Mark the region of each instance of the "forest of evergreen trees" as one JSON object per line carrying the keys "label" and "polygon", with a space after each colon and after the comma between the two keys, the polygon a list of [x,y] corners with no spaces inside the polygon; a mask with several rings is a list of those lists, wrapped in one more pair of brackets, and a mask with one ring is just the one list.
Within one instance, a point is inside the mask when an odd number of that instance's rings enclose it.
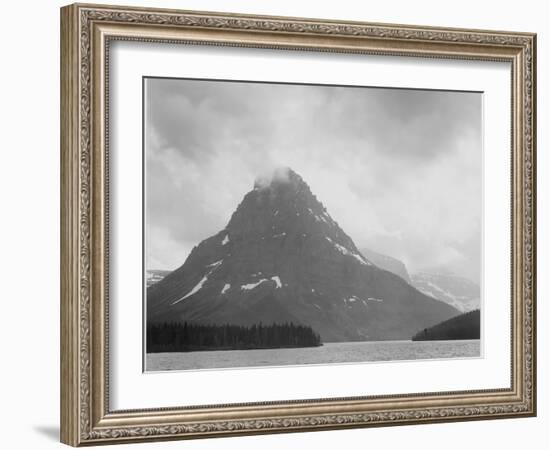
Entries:
{"label": "forest of evergreen trees", "polygon": [[147,326],[146,353],[171,352],[180,352],[204,350],[217,350],[275,348],[310,347],[322,345],[319,335],[310,326],[296,325],[292,323],[264,325],[262,323],[249,326],[232,325],[228,324],[220,325],[203,325],[184,322],[185,323],[166,323]]}
{"label": "forest of evergreen trees", "polygon": [[480,310],[478,309],[454,317],[429,328],[424,329],[411,338],[414,341],[439,340],[453,340],[476,339],[480,339]]}

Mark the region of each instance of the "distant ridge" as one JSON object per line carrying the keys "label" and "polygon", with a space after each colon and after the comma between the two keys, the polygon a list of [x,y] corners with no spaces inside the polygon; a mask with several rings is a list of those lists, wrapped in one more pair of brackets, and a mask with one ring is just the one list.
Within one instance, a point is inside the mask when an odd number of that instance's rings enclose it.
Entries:
{"label": "distant ridge", "polygon": [[411,284],[423,293],[427,295],[442,301],[452,306],[462,312],[467,312],[480,308],[480,286],[469,279],[452,274],[439,274],[420,272],[411,274]]}
{"label": "distant ridge", "polygon": [[411,285],[411,280],[405,264],[401,261],[395,258],[374,251],[366,248],[361,249],[362,254],[370,260],[376,265],[380,268],[391,272],[399,276]]}
{"label": "distant ridge", "polygon": [[170,273],[170,270],[151,269],[147,269],[149,270],[146,270],[146,281],[147,287],[148,287],[160,281],[167,275]]}

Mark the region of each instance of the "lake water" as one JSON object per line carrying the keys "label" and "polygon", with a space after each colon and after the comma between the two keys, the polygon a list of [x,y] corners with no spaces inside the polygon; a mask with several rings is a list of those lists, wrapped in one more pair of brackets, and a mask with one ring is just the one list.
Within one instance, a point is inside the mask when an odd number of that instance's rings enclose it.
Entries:
{"label": "lake water", "polygon": [[178,353],[155,353],[146,355],[146,371],[184,370],[247,367],[342,363],[350,363],[380,361],[463,358],[480,357],[480,340],[459,340],[457,341],[393,341],[326,343],[320,347],[281,349],[236,350],[184,352]]}

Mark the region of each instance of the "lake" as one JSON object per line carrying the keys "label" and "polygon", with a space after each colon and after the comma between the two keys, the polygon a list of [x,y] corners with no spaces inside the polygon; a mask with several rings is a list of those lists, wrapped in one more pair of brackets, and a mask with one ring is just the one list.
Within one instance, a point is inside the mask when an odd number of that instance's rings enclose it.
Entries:
{"label": "lake", "polygon": [[206,351],[172,353],[154,353],[146,355],[146,371],[187,370],[246,367],[300,365],[309,364],[352,363],[363,362],[409,360],[463,358],[480,357],[480,340],[458,340],[456,341],[389,341],[326,343],[321,347],[245,350]]}

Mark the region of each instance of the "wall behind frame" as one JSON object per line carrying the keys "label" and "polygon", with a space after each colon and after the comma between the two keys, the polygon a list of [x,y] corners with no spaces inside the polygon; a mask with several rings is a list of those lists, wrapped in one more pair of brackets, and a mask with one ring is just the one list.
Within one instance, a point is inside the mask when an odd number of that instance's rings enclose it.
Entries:
{"label": "wall behind frame", "polygon": [[[2,203],[0,227],[0,267],[2,291],[2,321],[0,332],[3,352],[0,391],[2,397],[3,447],[12,449],[25,448],[62,448],[58,441],[59,403],[59,53],[59,9],[65,2],[32,0],[24,3],[11,2],[3,5],[2,56],[0,116],[1,121],[0,188]],[[549,269],[550,241],[544,231],[550,227],[550,208],[539,199],[538,222],[538,285],[539,416],[535,418],[280,435],[275,435],[195,441],[141,444],[142,449],[185,448],[189,450],[209,449],[230,450],[298,448],[328,449],[345,446],[350,449],[370,447],[376,448],[439,449],[444,445],[448,449],[478,448],[485,443],[500,449],[541,448],[550,423],[548,408],[550,396],[544,374],[548,371],[547,348],[550,337],[545,321],[550,319],[550,309],[545,301],[550,285],[544,274]],[[114,2],[136,6],[220,11],[422,25],[496,29],[538,32],[538,169],[543,175],[550,165],[550,158],[544,150],[550,144],[542,125],[550,120],[550,94],[544,80],[550,78],[550,64],[545,56],[550,53],[550,32],[545,30],[548,17],[544,3],[532,0],[488,2],[465,0],[458,2],[415,1],[359,2],[348,0],[333,2],[310,2],[306,0],[270,0],[261,2],[249,0],[180,0]],[[550,178],[539,177],[538,198],[543,200],[550,191]],[[116,448],[139,448],[125,445]]]}

